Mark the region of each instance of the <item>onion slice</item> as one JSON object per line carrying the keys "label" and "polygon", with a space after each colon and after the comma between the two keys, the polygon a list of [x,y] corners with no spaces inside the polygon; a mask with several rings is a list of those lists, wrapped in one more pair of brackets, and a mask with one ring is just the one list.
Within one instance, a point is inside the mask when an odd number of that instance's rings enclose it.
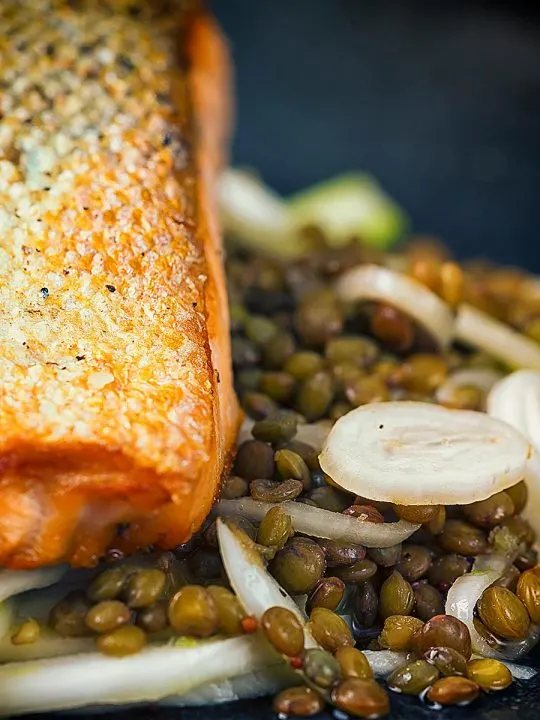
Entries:
{"label": "onion slice", "polygon": [[366,405],[351,411],[336,422],[319,459],[321,467],[337,484],[350,492],[378,501],[386,501],[406,505],[429,504],[465,504],[484,499],[519,482],[526,474],[531,453],[529,442],[514,428],[483,413],[449,409],[429,403],[400,401]]}
{"label": "onion slice", "polygon": [[222,224],[226,234],[252,249],[279,257],[299,257],[306,248],[296,230],[294,220],[284,200],[253,174],[245,170],[233,168],[229,168],[222,174],[220,182],[220,211]]}
{"label": "onion slice", "polygon": [[533,444],[535,451],[530,460],[526,478],[528,489],[528,502],[522,513],[539,535],[540,533],[540,372],[532,370],[519,370],[502,379],[492,388],[487,400],[487,411],[489,415],[505,422],[521,432]]}
{"label": "onion slice", "polygon": [[[402,520],[392,523],[376,523],[360,521],[356,518],[291,501],[279,504],[290,517],[295,531],[321,538],[343,541],[375,548],[390,547],[405,541],[420,527]],[[252,521],[260,522],[269,510],[277,504],[255,501],[250,498],[241,498],[233,500],[221,500],[215,507],[215,512],[220,516],[240,515]]]}
{"label": "onion slice", "polygon": [[278,606],[288,609],[304,624],[305,617],[295,602],[267,571],[261,558],[254,547],[243,542],[234,531],[219,519],[217,525],[217,532],[221,557],[229,580],[240,602],[246,611],[258,620],[269,607]]}
{"label": "onion slice", "polygon": [[157,647],[145,649],[135,655],[117,659],[93,653],[4,665],[0,667],[0,713],[10,715],[71,709],[92,705],[122,705],[138,702],[151,702],[189,692],[201,686],[258,671],[276,662],[274,654],[263,640],[255,636],[242,636],[229,639],[201,642],[193,647]]}
{"label": "onion slice", "polygon": [[347,271],[339,278],[336,288],[340,297],[346,302],[369,301],[382,301],[400,310],[412,318],[430,334],[441,348],[446,348],[453,339],[454,329],[454,315],[451,308],[434,293],[416,280],[401,273],[379,266],[366,264],[357,266]]}
{"label": "onion slice", "polygon": [[59,580],[65,573],[67,568],[64,566],[51,567],[33,570],[0,570],[0,603],[9,597],[34,589],[37,589],[50,586]]}
{"label": "onion slice", "polygon": [[528,637],[520,641],[504,642],[497,646],[493,645],[478,632],[474,624],[474,609],[483,592],[501,577],[511,561],[507,558],[495,555],[485,557],[476,561],[471,572],[459,577],[453,584],[448,592],[445,609],[446,614],[452,615],[466,624],[470,633],[473,651],[482,656],[502,660],[511,660],[516,659],[528,653],[533,646],[537,643],[540,636],[540,628],[532,625]]}
{"label": "onion slice", "polygon": [[535,342],[481,311],[467,304],[462,304],[459,309],[456,320],[455,332],[456,338],[466,344],[483,350],[513,368],[526,368],[540,370],[540,346]]}

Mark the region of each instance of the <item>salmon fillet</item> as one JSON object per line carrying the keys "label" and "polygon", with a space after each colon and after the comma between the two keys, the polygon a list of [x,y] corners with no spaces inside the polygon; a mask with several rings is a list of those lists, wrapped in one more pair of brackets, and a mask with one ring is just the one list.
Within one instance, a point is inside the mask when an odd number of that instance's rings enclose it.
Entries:
{"label": "salmon fillet", "polygon": [[77,566],[92,566],[112,547],[128,553],[149,545],[168,548],[187,540],[207,515],[228,465],[240,419],[232,385],[228,312],[216,207],[216,178],[224,157],[230,118],[229,56],[226,44],[214,22],[193,3],[168,0],[2,0],[0,10],[0,567],[29,568],[65,561]]}

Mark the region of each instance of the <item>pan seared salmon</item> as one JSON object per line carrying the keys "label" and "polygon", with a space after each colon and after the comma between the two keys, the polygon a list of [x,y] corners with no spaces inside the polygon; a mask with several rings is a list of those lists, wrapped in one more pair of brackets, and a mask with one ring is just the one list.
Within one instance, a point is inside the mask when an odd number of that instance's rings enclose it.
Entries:
{"label": "pan seared salmon", "polygon": [[0,16],[0,567],[28,568],[65,561],[77,566],[92,566],[112,547],[128,553],[149,545],[167,548],[186,541],[207,516],[232,453],[239,421],[230,368],[229,323],[215,196],[217,174],[223,162],[230,117],[229,58],[225,42],[214,22],[193,3],[162,0],[2,0]]}

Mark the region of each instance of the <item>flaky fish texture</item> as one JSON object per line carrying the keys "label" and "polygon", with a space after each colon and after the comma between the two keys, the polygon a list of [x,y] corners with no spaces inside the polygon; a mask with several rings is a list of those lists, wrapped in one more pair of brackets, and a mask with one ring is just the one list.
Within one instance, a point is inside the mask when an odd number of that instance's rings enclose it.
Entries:
{"label": "flaky fish texture", "polygon": [[230,121],[230,79],[228,47],[215,23],[193,3],[168,0],[2,0],[0,10],[0,567],[29,568],[66,561],[76,566],[94,565],[112,547],[126,553],[151,545],[168,548],[187,540],[207,516],[232,452],[239,421],[231,374],[228,313],[216,203],[217,174],[224,161]]}

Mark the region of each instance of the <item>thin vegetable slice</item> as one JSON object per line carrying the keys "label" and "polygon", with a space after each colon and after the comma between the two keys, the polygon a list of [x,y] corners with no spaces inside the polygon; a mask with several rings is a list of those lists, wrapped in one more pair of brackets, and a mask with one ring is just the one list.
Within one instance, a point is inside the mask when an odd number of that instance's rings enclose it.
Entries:
{"label": "thin vegetable slice", "polygon": [[255,636],[243,636],[229,639],[200,642],[192,647],[170,647],[148,648],[135,655],[118,659],[93,653],[4,665],[0,667],[0,713],[10,715],[71,709],[92,705],[121,705],[138,702],[151,702],[189,692],[199,687],[255,672],[275,663],[275,656],[261,639]]}
{"label": "thin vegetable slice", "polygon": [[339,278],[336,288],[339,295],[345,302],[379,301],[393,306],[412,318],[429,333],[441,348],[447,347],[453,339],[454,329],[454,315],[451,308],[434,293],[416,280],[403,274],[384,267],[366,264],[357,266],[347,271]]}
{"label": "thin vegetable slice", "polygon": [[227,234],[247,246],[271,255],[287,257],[298,257],[304,252],[305,247],[295,229],[293,219],[285,202],[253,174],[244,170],[231,168],[223,173],[220,184],[220,210],[223,227]]}
{"label": "thin vegetable slice", "polygon": [[[394,523],[374,523],[361,521],[356,518],[295,502],[286,502],[278,504],[291,518],[295,531],[318,537],[349,542],[369,547],[390,547],[406,540],[420,527],[402,520]],[[266,514],[275,504],[256,501],[250,498],[242,498],[233,500],[221,500],[214,509],[215,513],[222,516],[241,515],[252,521],[260,522]]]}
{"label": "thin vegetable slice", "polygon": [[529,471],[525,478],[528,488],[528,502],[522,513],[539,535],[540,533],[540,372],[532,370],[519,370],[499,381],[492,389],[487,400],[487,410],[488,414],[507,423],[521,432],[528,438],[534,447],[535,451],[529,462]]}
{"label": "thin vegetable slice", "polygon": [[288,208],[297,226],[316,225],[322,229],[330,244],[338,245],[355,237],[360,238],[365,244],[385,250],[403,236],[408,223],[407,217],[400,207],[385,193],[377,182],[369,175],[357,173],[350,173],[323,182],[298,193],[288,200]]}
{"label": "thin vegetable slice", "polygon": [[540,370],[540,346],[535,342],[481,311],[467,304],[462,304],[459,309],[456,320],[455,333],[457,339],[466,344],[485,351],[514,369],[524,368]]}
{"label": "thin vegetable slice", "polygon": [[320,457],[321,468],[339,485],[350,492],[375,500],[407,505],[428,504],[465,504],[484,499],[519,482],[527,473],[531,449],[528,441],[512,427],[483,413],[449,409],[429,403],[411,402],[389,402],[362,406],[348,413],[335,423]]}
{"label": "thin vegetable slice", "polygon": [[0,602],[12,596],[31,590],[50,586],[59,580],[65,573],[67,569],[65,566],[57,566],[33,570],[0,570]]}

